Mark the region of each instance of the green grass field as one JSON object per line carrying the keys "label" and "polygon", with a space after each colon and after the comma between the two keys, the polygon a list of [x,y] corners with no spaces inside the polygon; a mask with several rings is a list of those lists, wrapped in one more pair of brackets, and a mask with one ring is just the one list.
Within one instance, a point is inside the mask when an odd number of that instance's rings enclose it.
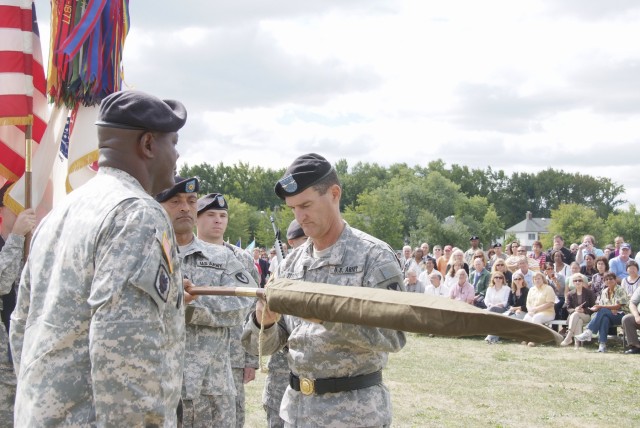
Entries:
{"label": "green grass field", "polygon": [[[623,355],[621,343],[610,340],[610,351],[604,354],[596,353],[597,343],[593,342],[578,350],[572,347],[540,346],[531,348],[509,340],[490,346],[481,338],[446,338],[407,334],[407,344],[401,352],[390,355],[389,363],[384,372],[384,379],[392,394],[394,427],[614,427],[640,426],[640,407],[638,403],[640,387],[640,358],[636,355]],[[265,413],[262,408],[261,397],[265,374],[258,373],[256,380],[247,386],[247,427],[266,427]]]}

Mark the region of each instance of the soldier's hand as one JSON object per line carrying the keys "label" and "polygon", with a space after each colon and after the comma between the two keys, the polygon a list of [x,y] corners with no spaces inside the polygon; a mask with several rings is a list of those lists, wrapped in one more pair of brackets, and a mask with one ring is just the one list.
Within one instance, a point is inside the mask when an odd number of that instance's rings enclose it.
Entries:
{"label": "soldier's hand", "polygon": [[[255,313],[256,317],[256,321],[260,324],[265,325],[263,326],[268,327],[277,322],[279,318],[279,314],[275,312],[270,311],[266,306],[266,301],[262,299],[257,300]],[[262,316],[264,312],[264,317]]]}
{"label": "soldier's hand", "polygon": [[246,384],[254,380],[255,378],[256,369],[251,367],[246,367],[244,368],[243,379],[243,383]]}
{"label": "soldier's hand", "polygon": [[183,278],[184,296],[184,300],[185,304],[188,304],[195,300],[200,296],[197,295],[193,295],[189,294],[189,290],[194,286],[192,282],[189,279],[185,278],[184,280]]}
{"label": "soldier's hand", "polygon": [[32,207],[21,212],[17,217],[11,232],[17,235],[24,236],[31,232],[35,226],[36,222],[36,218],[35,211]]}

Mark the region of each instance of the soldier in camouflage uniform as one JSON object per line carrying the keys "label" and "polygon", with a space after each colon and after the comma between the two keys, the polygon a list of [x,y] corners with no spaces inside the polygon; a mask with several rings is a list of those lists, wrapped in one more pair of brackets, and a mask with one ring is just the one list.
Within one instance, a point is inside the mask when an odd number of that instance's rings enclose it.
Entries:
{"label": "soldier in camouflage uniform", "polygon": [[[198,238],[208,243],[218,245],[228,250],[245,268],[251,275],[254,280],[259,284],[260,278],[251,255],[242,249],[224,242],[224,235],[228,222],[228,205],[223,195],[215,192],[199,198],[197,210],[198,214],[197,221]],[[244,384],[255,379],[255,371],[258,366],[258,362],[256,357],[245,352],[241,342],[241,338],[244,321],[230,328],[230,357],[234,382],[236,390],[234,395],[219,394],[215,398],[218,407],[228,409],[228,414],[236,413],[235,427],[243,427],[245,418],[245,397]],[[252,308],[248,308],[244,315],[248,315]]]}
{"label": "soldier in camouflage uniform", "polygon": [[[216,395],[235,396],[235,390],[230,361],[230,335],[229,328],[243,322],[254,302],[254,298],[242,297],[201,296],[186,307],[186,323],[187,327],[184,374],[182,392],[183,412],[180,427],[235,427],[235,407],[219,408],[220,401],[215,399]],[[221,246],[208,244],[195,237],[192,232],[196,221],[198,181],[194,178],[184,179],[176,177],[176,185],[156,196],[156,200],[161,203],[171,218],[179,247],[183,276],[199,286],[225,286],[258,287],[255,281],[231,252]]]}
{"label": "soldier in camouflage uniform", "polygon": [[[268,373],[265,380],[265,384],[263,392],[263,406],[267,414],[267,421],[269,428],[279,428],[284,427],[284,422],[279,415],[280,407],[283,396],[289,383],[289,376],[290,370],[288,362],[288,349],[285,345],[283,349],[271,355],[268,365]],[[307,239],[306,235],[297,221],[293,219],[290,224],[287,231],[287,238],[289,246],[294,249],[303,244]],[[277,278],[277,270],[273,273]]]}
{"label": "soldier in camouflage uniform", "polygon": [[[28,209],[21,212],[17,217],[4,206],[3,199],[4,194],[10,184],[8,182],[0,191],[0,295],[4,296],[12,291],[13,285],[19,278],[23,263],[25,237],[35,226],[35,213],[33,209]],[[16,388],[16,377],[11,359],[7,328],[0,319],[0,425],[7,427],[13,427],[13,412]],[[0,310],[6,310],[3,306],[0,299]]]}
{"label": "soldier in camouflage uniform", "polygon": [[184,294],[176,243],[170,222],[164,210],[151,196],[172,185],[177,156],[177,132],[186,122],[186,110],[180,102],[160,99],[138,91],[122,91],[108,96],[102,101],[98,118],[99,170],[97,176],[65,198],[43,221],[35,232],[28,261],[22,274],[16,308],[11,319],[10,337],[18,380],[15,411],[15,426],[65,426],[174,427],[181,389],[185,331],[184,314]]}
{"label": "soldier in camouflage uniform", "polygon": [[[381,372],[387,362],[389,352],[399,351],[406,343],[404,334],[398,331],[331,322],[315,322],[285,315],[276,323],[278,315],[266,310],[263,317],[263,302],[259,301],[255,312],[245,326],[242,343],[252,352],[257,354],[260,322],[265,323],[263,353],[270,354],[287,345],[289,350],[290,382],[282,401],[280,415],[286,426],[322,427],[331,426],[390,426],[392,418],[390,394],[382,382]],[[276,185],[276,193],[293,211],[309,240],[295,250],[283,261],[278,271],[279,277],[348,286],[359,286],[398,290],[403,289],[400,265],[392,249],[382,241],[348,226],[341,217],[339,209],[341,189],[336,172],[327,160],[316,154],[307,154],[296,159]]]}

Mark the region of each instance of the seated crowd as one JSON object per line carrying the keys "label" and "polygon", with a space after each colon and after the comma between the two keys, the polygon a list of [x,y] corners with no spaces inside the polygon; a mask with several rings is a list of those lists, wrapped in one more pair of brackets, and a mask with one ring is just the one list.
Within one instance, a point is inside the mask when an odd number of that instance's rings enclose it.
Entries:
{"label": "seated crowd", "polygon": [[[565,336],[561,346],[574,344],[575,349],[597,336],[599,352],[606,352],[608,335],[616,335],[616,327],[622,327],[628,347],[626,354],[640,354],[640,344],[637,331],[640,327],[640,279],[638,265],[640,251],[634,260],[631,247],[622,237],[616,237],[614,245],[599,250],[593,236],[585,235],[581,244],[572,244],[567,248],[562,237],[556,234],[552,248],[545,252],[540,241],[533,242],[531,251],[514,241],[505,246],[505,253],[499,242],[486,252],[480,247],[477,235],[470,238],[470,248],[465,251],[448,245],[432,247],[439,250],[431,255],[427,242],[414,249],[406,245],[400,257],[407,291],[423,293],[462,301],[485,310],[539,324],[564,324],[559,333]],[[490,335],[485,339],[489,343],[498,343],[499,337]],[[529,341],[528,346],[536,346]]]}

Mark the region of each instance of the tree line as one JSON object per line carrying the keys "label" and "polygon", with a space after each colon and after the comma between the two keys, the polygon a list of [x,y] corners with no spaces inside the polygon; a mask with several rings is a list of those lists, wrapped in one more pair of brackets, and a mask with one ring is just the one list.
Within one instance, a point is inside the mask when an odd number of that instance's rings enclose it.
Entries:
{"label": "tree line", "polygon": [[[523,220],[526,212],[532,212],[533,217],[551,218],[550,232],[563,234],[568,242],[578,242],[585,233],[593,234],[599,242],[610,242],[620,233],[630,242],[640,243],[636,225],[639,218],[633,205],[627,210],[619,210],[626,201],[620,197],[626,189],[607,178],[578,173],[569,173],[551,168],[535,173],[514,173],[508,176],[503,170],[475,169],[455,164],[448,166],[441,160],[432,161],[425,167],[397,163],[387,167],[374,163],[359,162],[350,167],[346,160],[342,159],[334,164],[343,185],[341,210],[348,223],[387,242],[394,248],[399,248],[406,243],[415,246],[426,240],[433,244],[450,244],[466,248],[470,234],[478,235],[486,246],[504,236],[504,230]],[[180,176],[195,176],[200,179],[201,193],[220,192],[228,198],[230,208],[228,234],[230,242],[234,243],[241,238],[244,246],[255,238],[258,246],[271,246],[274,238],[269,216],[274,216],[278,228],[284,232],[294,215],[273,192],[276,181],[284,174],[285,168],[274,170],[240,162],[231,166],[220,163],[216,166],[205,163],[193,166],[185,165],[180,169]],[[546,246],[551,237],[543,239]]]}

